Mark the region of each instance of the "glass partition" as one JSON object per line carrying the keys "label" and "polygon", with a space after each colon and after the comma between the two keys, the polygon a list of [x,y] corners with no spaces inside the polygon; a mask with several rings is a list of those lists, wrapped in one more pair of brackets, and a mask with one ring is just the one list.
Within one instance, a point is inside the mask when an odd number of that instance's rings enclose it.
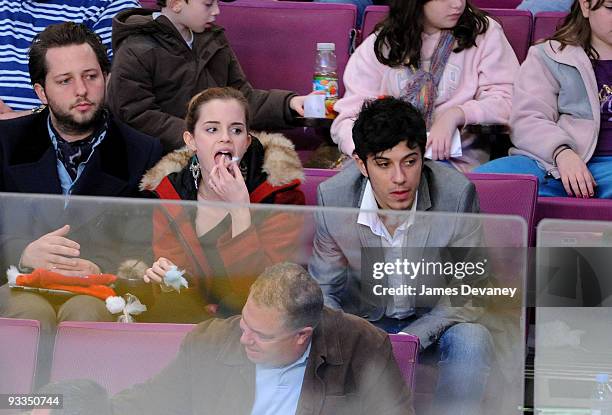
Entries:
{"label": "glass partition", "polygon": [[[130,391],[114,402],[140,402],[143,413],[164,412],[170,404],[176,413],[191,412],[171,405],[210,405],[211,413],[236,413],[253,406],[255,378],[260,386],[259,370],[288,364],[254,365],[266,350],[275,358],[302,348],[290,348],[303,332],[275,314],[263,315],[265,325],[241,315],[253,283],[268,267],[285,262],[299,264],[313,276],[323,292],[325,305],[364,317],[391,333],[400,330],[415,335],[421,346],[411,388],[417,413],[452,411],[459,404],[484,413],[517,413],[523,402],[524,322],[527,229],[519,217],[391,211],[371,212],[348,209],[262,205],[241,206],[172,201],[1,194],[0,199],[0,264],[9,282],[0,287],[0,317],[38,319],[41,325],[36,380],[37,387],[52,381],[51,391],[58,392],[57,382],[72,379],[92,379],[113,395],[140,382],[153,381]],[[306,336],[313,364],[307,358],[300,403],[306,408],[321,390],[310,382],[314,377],[326,383],[342,378],[342,388],[328,391],[322,405],[337,405],[338,413],[362,413],[364,396],[371,390],[392,391],[386,383],[395,370],[384,366],[385,347],[365,335],[353,338],[348,326],[371,333],[350,319],[332,331],[325,321],[334,313],[326,309],[312,336]],[[281,287],[267,292],[251,301],[286,305],[301,301],[301,292],[287,296]],[[342,352],[336,358],[311,355],[322,352],[317,339],[332,339]],[[0,394],[31,392],[10,390],[15,374],[0,370]],[[416,357],[400,351],[394,339],[393,346],[405,377]],[[237,366],[244,365],[246,375],[233,376]],[[64,405],[72,405],[71,396],[65,395]],[[344,368],[334,373],[332,362]],[[202,323],[194,334],[187,335],[198,323]]]}
{"label": "glass partition", "polygon": [[[609,349],[612,342],[612,282],[610,278],[612,237],[612,222],[545,220],[539,223],[537,235],[536,314],[535,368],[534,383],[534,407],[542,413],[575,413],[580,414],[607,413],[612,407],[612,402],[597,402],[592,398],[597,389],[597,378],[599,374],[607,376],[612,373],[612,354]],[[607,382],[602,382],[604,389],[610,391]]]}

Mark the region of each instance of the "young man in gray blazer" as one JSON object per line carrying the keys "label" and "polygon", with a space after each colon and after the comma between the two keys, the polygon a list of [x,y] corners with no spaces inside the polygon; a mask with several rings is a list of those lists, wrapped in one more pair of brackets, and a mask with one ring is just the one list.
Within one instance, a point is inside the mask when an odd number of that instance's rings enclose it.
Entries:
{"label": "young man in gray blazer", "polygon": [[[361,267],[373,262],[372,257],[384,256],[383,262],[393,262],[397,259],[430,256],[432,250],[425,252],[427,247],[468,247],[481,245],[481,228],[478,217],[465,218],[454,215],[419,215],[414,212],[476,213],[480,210],[474,185],[459,172],[440,163],[424,160],[427,137],[425,124],[421,115],[412,105],[390,96],[365,103],[354,125],[353,136],[355,144],[354,161],[338,174],[320,185],[318,189],[318,204],[322,206],[361,208],[358,214],[336,211],[317,212],[313,255],[308,270],[322,287],[326,305],[362,316],[386,331],[410,333],[419,336],[422,353],[421,359],[439,362],[439,373],[432,413],[478,414],[490,367],[492,349],[490,333],[484,326],[474,323],[483,309],[466,305],[453,307],[448,298],[438,298],[428,307],[421,307],[415,295],[378,295],[374,286],[381,283],[387,287],[396,288],[410,284],[410,278],[395,274],[376,280]],[[392,210],[399,214],[380,214],[378,209]]]}

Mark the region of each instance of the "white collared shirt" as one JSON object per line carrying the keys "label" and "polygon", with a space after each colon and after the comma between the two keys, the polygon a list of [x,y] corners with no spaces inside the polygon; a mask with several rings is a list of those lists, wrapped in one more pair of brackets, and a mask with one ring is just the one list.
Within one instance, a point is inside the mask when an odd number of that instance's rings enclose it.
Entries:
{"label": "white collared shirt", "polygon": [[[395,262],[396,259],[402,259],[402,248],[410,227],[414,222],[415,215],[418,197],[418,191],[416,192],[414,200],[407,219],[400,224],[396,229],[393,235],[391,235],[377,212],[379,209],[370,181],[367,180],[366,186],[360,206],[360,212],[356,223],[369,227],[373,234],[381,238],[381,244],[385,251],[385,262]],[[392,300],[387,303],[385,314],[388,317],[403,319],[414,313],[414,298],[410,296],[394,296]],[[404,284],[410,284],[409,278],[402,275],[388,275],[388,287],[398,287]]]}
{"label": "white collared shirt", "polygon": [[360,207],[360,212],[356,223],[369,227],[374,234],[381,237],[383,248],[395,247],[393,248],[401,247],[409,228],[413,224],[418,198],[418,190],[416,193],[410,212],[408,219],[404,221],[401,225],[397,227],[393,235],[390,234],[382,220],[376,211],[379,210],[371,184],[368,179],[366,185]]}

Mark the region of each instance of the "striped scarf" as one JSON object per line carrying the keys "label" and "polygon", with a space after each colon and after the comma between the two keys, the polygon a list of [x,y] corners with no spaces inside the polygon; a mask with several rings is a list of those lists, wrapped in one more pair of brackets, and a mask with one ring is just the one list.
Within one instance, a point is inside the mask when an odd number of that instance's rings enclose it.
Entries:
{"label": "striped scarf", "polygon": [[443,30],[432,57],[429,71],[425,71],[419,67],[418,69],[411,65],[408,70],[412,71],[412,78],[406,85],[400,94],[400,98],[405,101],[410,103],[422,113],[426,121],[427,131],[431,127],[433,111],[438,92],[437,88],[452,50],[455,39],[451,31]]}

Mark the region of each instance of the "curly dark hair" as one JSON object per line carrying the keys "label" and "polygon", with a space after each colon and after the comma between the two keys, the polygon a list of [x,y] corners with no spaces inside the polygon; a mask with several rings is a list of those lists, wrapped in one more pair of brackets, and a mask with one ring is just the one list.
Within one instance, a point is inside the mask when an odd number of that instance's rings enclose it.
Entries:
{"label": "curly dark hair", "polygon": [[[551,37],[545,40],[555,40],[561,43],[560,49],[563,50],[567,45],[578,46],[582,47],[591,61],[599,60],[599,53],[595,50],[591,44],[591,28],[589,23],[589,19],[583,16],[579,1],[575,0],[569,13],[566,17],[563,23]],[[603,6],[606,0],[589,0],[589,10],[596,10]]]}
{"label": "curly dark hair", "polygon": [[422,115],[413,105],[400,99],[392,97],[385,97],[374,100],[365,101],[355,122],[352,131],[355,148],[354,153],[365,163],[369,155],[375,155],[390,149],[403,142],[411,149],[419,148],[423,158],[427,139],[425,122]]}
{"label": "curly dark hair", "polygon": [[[420,67],[422,42],[421,37],[424,25],[424,6],[429,0],[392,0],[387,17],[375,27],[374,32],[379,32],[374,47],[376,56],[379,62],[390,67],[409,65],[416,67]],[[476,37],[488,30],[489,23],[485,12],[471,5],[470,1],[466,0],[465,9],[457,24],[451,31],[457,40],[457,47],[452,51],[456,53],[476,45]]]}

